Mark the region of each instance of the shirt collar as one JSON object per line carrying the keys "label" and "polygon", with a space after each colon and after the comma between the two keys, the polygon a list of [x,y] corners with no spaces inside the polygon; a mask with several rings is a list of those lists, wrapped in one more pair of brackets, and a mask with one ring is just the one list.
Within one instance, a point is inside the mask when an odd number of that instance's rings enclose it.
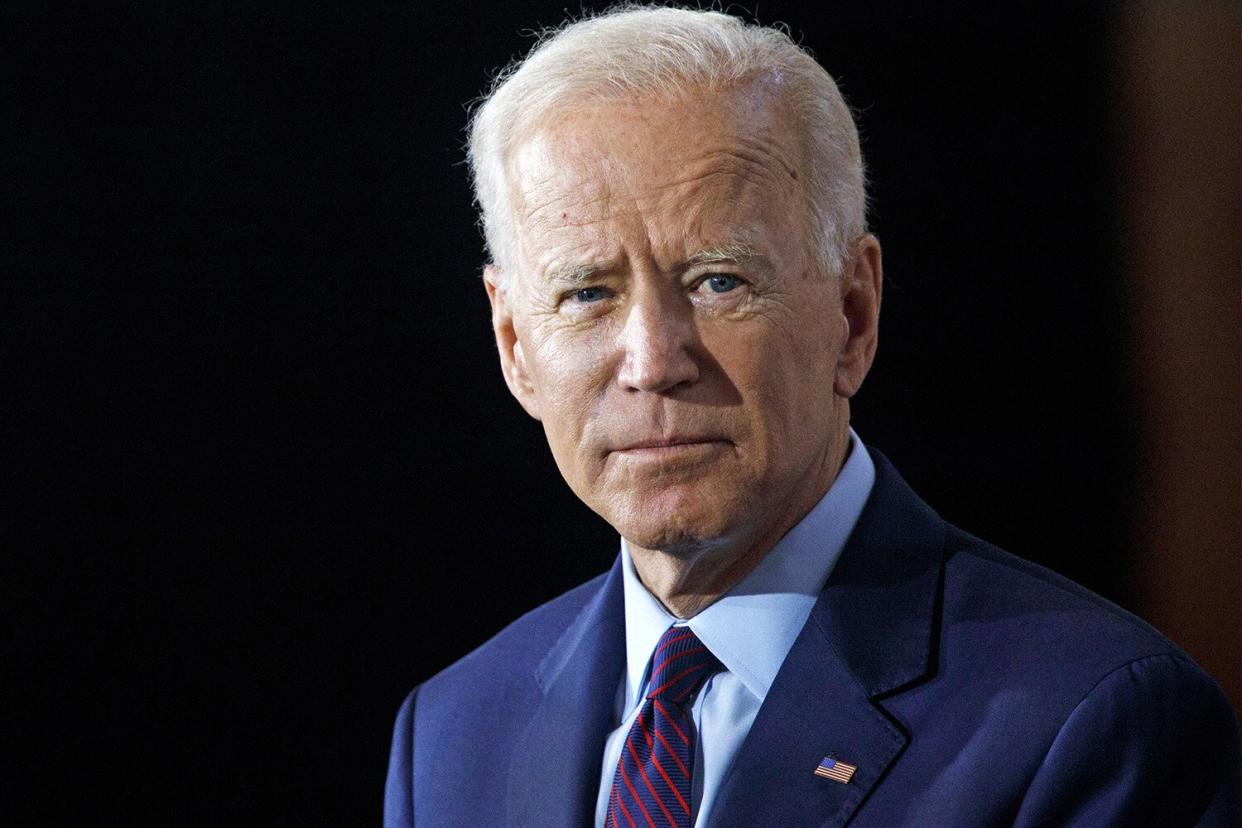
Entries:
{"label": "shirt collar", "polygon": [[856,433],[851,428],[849,456],[827,493],[778,543],[750,573],[724,596],[685,622],[675,618],[643,586],[634,569],[627,542],[621,541],[627,656],[624,715],[636,705],[652,650],[665,630],[674,623],[688,625],[730,672],[736,675],[749,691],[762,701],[814,605],[860,515],[874,483],[875,466]]}

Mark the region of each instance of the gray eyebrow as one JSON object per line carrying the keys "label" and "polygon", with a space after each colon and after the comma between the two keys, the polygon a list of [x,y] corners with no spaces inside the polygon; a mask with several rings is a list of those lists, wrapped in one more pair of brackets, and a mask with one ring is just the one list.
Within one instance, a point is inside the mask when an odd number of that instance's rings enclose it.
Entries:
{"label": "gray eyebrow", "polygon": [[546,280],[553,283],[567,285],[573,287],[580,286],[592,280],[603,268],[594,265],[574,264],[554,265],[546,271],[545,276]]}
{"label": "gray eyebrow", "polygon": [[[766,259],[763,255],[749,245],[741,242],[732,242],[719,245],[712,245],[704,248],[689,256],[684,263],[687,267],[706,264],[726,262],[743,262]],[[584,264],[563,264],[550,266],[543,276],[549,283],[571,287],[579,287],[592,281],[608,268],[600,265]]]}
{"label": "gray eyebrow", "polygon": [[734,242],[721,245],[715,245],[704,248],[691,255],[686,261],[687,265],[697,265],[724,262],[740,262],[764,258],[761,254],[749,245],[739,242]]}

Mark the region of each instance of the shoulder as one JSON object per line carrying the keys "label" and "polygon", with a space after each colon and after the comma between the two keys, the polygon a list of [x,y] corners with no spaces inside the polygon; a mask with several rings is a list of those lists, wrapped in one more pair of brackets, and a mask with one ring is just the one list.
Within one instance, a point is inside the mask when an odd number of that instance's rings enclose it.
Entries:
{"label": "shoulder", "polygon": [[473,688],[471,695],[477,696],[479,687],[490,688],[488,692],[500,690],[509,684],[521,684],[532,680],[537,667],[565,632],[603,588],[606,572],[524,614],[474,650],[427,680],[418,689],[419,705],[433,703],[442,696],[454,697],[463,686]]}
{"label": "shoulder", "polygon": [[[997,729],[1012,746],[1024,742],[1031,747],[1023,774],[1028,782],[1014,821],[1015,825],[1234,824],[1240,811],[1237,780],[1242,772],[1238,724],[1229,701],[1219,686],[1182,650],[1142,620],[1071,581],[951,529],[945,591],[946,646],[963,653],[969,640],[977,657],[965,659],[976,676],[972,683],[987,685],[990,708],[982,715],[1005,723]],[[975,628],[979,619],[987,619],[986,628]]]}
{"label": "shoulder", "polygon": [[1231,706],[1218,685],[1181,649],[1139,618],[1070,580],[1007,552],[944,523],[941,578],[929,671],[925,679],[883,701],[886,709],[914,738],[894,777],[906,781],[891,787],[942,809],[928,823],[1063,825],[1147,824],[1145,814],[1160,824],[1225,824],[1237,811],[1236,782],[1239,771],[1238,727]]}
{"label": "shoulder", "polygon": [[[1055,713],[1066,712],[1102,677],[1132,660],[1160,654],[1189,660],[1188,656],[1152,627],[1099,595],[1043,567],[1017,557],[946,522],[911,489],[881,453],[873,451],[877,474],[872,496],[838,568],[851,570],[847,578],[856,589],[864,587],[890,604],[880,613],[858,600],[852,609],[908,635],[923,634],[925,621],[932,624],[930,654],[934,685],[998,705],[997,694],[1018,703],[1034,703]],[[918,590],[900,588],[903,583],[921,584]],[[904,626],[890,619],[906,619]]]}
{"label": "shoulder", "polygon": [[[1141,619],[1068,579],[949,527],[946,552],[941,644],[942,677],[964,689],[971,686],[990,708],[980,715],[1006,720],[1012,734],[1023,734],[1047,750],[1040,775],[1054,787],[1074,761],[1105,761],[1110,753],[1119,766],[1146,767],[1158,778],[1162,755],[1198,765],[1203,777],[1221,778],[1216,762],[1237,764],[1237,723],[1223,690],[1183,650]],[[1195,756],[1202,750],[1213,751],[1215,760]]]}
{"label": "shoulder", "polygon": [[423,821],[442,824],[446,813],[463,814],[463,798],[468,798],[472,811],[497,813],[503,806],[504,786],[477,784],[506,766],[532,711],[538,707],[541,696],[536,671],[560,642],[604,592],[606,575],[596,578],[523,615],[472,652],[416,687],[407,697],[398,714],[394,730],[385,803],[386,825],[401,826],[413,825],[416,801],[422,804]]}
{"label": "shoulder", "polygon": [[1020,825],[1111,825],[1115,824],[1214,825],[1236,824],[1239,812],[1238,783],[1241,773],[1238,727],[1229,704],[1218,686],[1188,658],[1171,652],[1133,659],[1108,673],[1093,685],[1065,719],[1041,761],[1024,796],[1016,822]]}
{"label": "shoulder", "polygon": [[1085,676],[1099,676],[1129,661],[1155,655],[1169,655],[1189,660],[1188,656],[1150,625],[1113,603],[1078,584],[1043,567],[1006,552],[949,524],[946,532],[944,596],[944,624],[978,633],[977,644],[1022,645],[1008,652],[994,649],[988,654],[1001,664],[1053,658],[1071,672],[1081,671]]}

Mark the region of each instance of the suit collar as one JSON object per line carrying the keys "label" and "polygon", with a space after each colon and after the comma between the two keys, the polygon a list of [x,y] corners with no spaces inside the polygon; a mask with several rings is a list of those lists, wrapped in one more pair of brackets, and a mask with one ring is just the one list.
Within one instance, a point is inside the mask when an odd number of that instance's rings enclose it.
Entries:
{"label": "suit collar", "polygon": [[812,613],[811,620],[820,627],[867,696],[877,697],[918,679],[928,672],[933,654],[933,639],[947,526],[937,513],[919,498],[882,453],[870,449],[876,468],[876,484],[855,530]]}
{"label": "suit collar", "polygon": [[509,771],[506,825],[579,827],[592,824],[599,784],[602,747],[613,724],[613,703],[625,661],[623,592],[619,557],[596,594],[591,598],[535,670],[534,680],[542,693],[525,732],[515,750]]}
{"label": "suit collar", "polygon": [[[872,450],[877,482],[852,536],[772,686],[718,794],[709,824],[807,824],[807,813],[818,814],[817,825],[839,825],[847,821],[904,748],[909,738],[881,709],[880,700],[929,674],[934,656],[933,641],[945,530],[942,520],[912,492],[883,455]],[[845,785],[813,775],[820,758],[830,754],[859,768],[851,782]]]}
{"label": "suit collar", "polygon": [[[847,821],[904,748],[908,738],[879,707],[882,699],[920,679],[931,670],[945,524],[908,486],[884,456],[871,449],[877,475],[871,496],[825,587],[783,665],[717,796],[709,824],[807,824],[806,813],[822,814],[822,825],[839,825]],[[613,702],[626,660],[622,576],[619,556],[604,582],[539,665],[534,676],[542,697],[515,752],[509,772],[507,825],[579,826],[592,824],[600,776],[601,749],[612,726]],[[859,768],[852,781],[845,785],[813,775],[819,759],[830,753]]]}
{"label": "suit collar", "polygon": [[[724,665],[758,699],[764,699],[798,635],[805,624],[868,499],[875,482],[874,462],[851,428],[849,456],[827,492],[739,583],[685,623]],[[624,579],[627,649],[627,683],[623,719],[640,701],[640,693],[653,648],[666,629],[678,621],[643,586],[634,569],[627,541],[621,540]]]}

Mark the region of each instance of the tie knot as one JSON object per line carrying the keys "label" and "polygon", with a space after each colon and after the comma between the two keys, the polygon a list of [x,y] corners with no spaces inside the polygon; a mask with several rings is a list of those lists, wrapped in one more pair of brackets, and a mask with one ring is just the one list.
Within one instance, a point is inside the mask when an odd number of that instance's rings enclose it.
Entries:
{"label": "tie knot", "polygon": [[663,634],[653,653],[648,693],[646,697],[651,699],[657,698],[681,702],[691,697],[712,674],[723,669],[722,665],[689,628],[672,626]]}

